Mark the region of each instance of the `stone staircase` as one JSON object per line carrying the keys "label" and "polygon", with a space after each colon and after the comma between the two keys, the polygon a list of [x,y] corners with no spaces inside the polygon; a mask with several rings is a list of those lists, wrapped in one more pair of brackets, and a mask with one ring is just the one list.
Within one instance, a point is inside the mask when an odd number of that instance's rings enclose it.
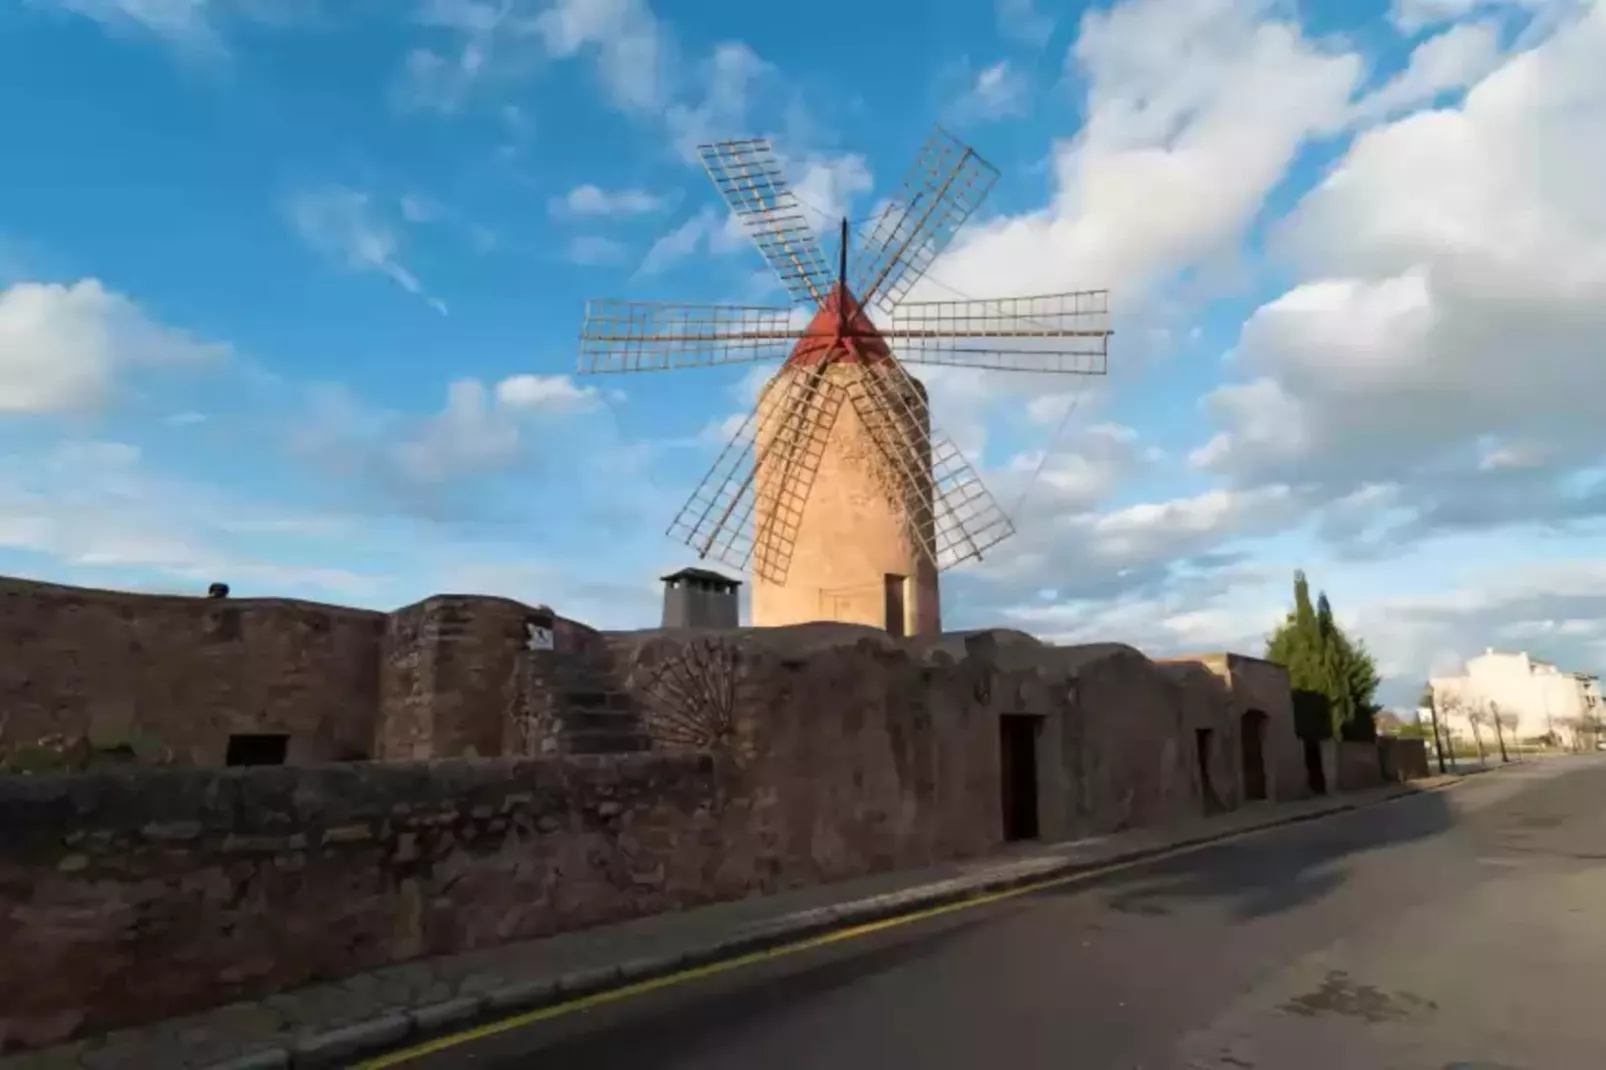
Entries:
{"label": "stone staircase", "polygon": [[560,753],[580,755],[630,753],[651,750],[652,743],[634,699],[620,684],[612,655],[605,640],[597,636],[587,638],[581,649],[562,655],[555,666],[553,684],[554,709]]}

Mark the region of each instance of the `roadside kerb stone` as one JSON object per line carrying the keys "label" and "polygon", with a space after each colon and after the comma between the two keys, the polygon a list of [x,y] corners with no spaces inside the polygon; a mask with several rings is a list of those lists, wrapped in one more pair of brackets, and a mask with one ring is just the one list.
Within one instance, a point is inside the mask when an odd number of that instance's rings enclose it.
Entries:
{"label": "roadside kerb stone", "polygon": [[408,1039],[412,1031],[412,1022],[407,1014],[393,1013],[377,1018],[309,1036],[298,1043],[292,1051],[291,1064],[297,1068],[334,1068],[346,1065],[352,1058],[393,1047]]}
{"label": "roadside kerb stone", "polygon": [[662,979],[684,970],[772,950],[837,931],[1114,866],[1135,863],[1176,851],[1199,847],[1248,833],[1311,821],[1455,785],[1460,777],[1441,783],[1402,786],[1370,799],[1340,802],[1193,835],[1115,851],[1102,858],[1024,859],[967,876],[830,906],[800,911],[740,928],[681,953],[632,960],[622,964],[578,971],[555,978],[521,982],[494,989],[482,997],[468,997],[433,1004],[406,1014],[394,1013],[309,1037],[290,1050],[276,1049],[255,1053],[248,1059],[281,1061],[246,1062],[241,1060],[213,1065],[206,1070],[253,1070],[286,1067],[296,1070],[324,1070],[482,1024],[644,982]]}

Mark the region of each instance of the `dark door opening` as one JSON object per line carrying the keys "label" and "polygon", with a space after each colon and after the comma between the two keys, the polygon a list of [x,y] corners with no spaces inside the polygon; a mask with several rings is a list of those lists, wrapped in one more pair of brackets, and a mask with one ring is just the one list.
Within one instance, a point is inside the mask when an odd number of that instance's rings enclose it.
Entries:
{"label": "dark door opening", "polygon": [[1245,712],[1240,720],[1244,792],[1246,800],[1265,800],[1267,796],[1267,778],[1264,757],[1264,740],[1267,717],[1265,713],[1257,709],[1252,709]]}
{"label": "dark door opening", "polygon": [[1322,760],[1321,745],[1317,740],[1305,739],[1303,743],[1308,786],[1314,795],[1326,795],[1325,773]]}
{"label": "dark door opening", "polygon": [[1213,730],[1208,728],[1199,728],[1195,730],[1196,746],[1196,758],[1200,780],[1202,808],[1205,814],[1212,814],[1221,809],[1213,785],[1210,768]]}
{"label": "dark door opening", "polygon": [[905,577],[887,573],[884,578],[884,613],[886,630],[891,637],[900,638],[905,637]]}
{"label": "dark door opening", "polygon": [[285,763],[289,736],[285,734],[234,734],[229,737],[226,754],[226,766],[281,765]]}
{"label": "dark door opening", "polygon": [[1000,717],[1000,772],[1005,841],[1035,840],[1039,835],[1036,744],[1042,721],[1041,717],[1029,715],[1005,715]]}

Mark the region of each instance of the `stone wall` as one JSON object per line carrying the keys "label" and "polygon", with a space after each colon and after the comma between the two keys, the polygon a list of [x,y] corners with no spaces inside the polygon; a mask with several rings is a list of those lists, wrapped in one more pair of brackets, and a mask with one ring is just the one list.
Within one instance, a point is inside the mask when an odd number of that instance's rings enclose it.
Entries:
{"label": "stone wall", "polygon": [[[606,646],[601,634],[546,610],[499,597],[440,595],[390,614],[290,600],[161,596],[75,588],[0,577],[0,719],[0,750],[49,736],[83,737],[114,744],[133,737],[160,742],[180,764],[222,765],[231,734],[286,734],[288,764],[360,759],[422,760],[437,757],[551,754],[563,750],[564,687],[574,682],[567,670]],[[556,638],[552,651],[530,650],[528,626],[548,628]]]}
{"label": "stone wall", "polygon": [[0,962],[31,967],[0,969],[0,1049],[33,1046],[343,975],[420,955],[469,949],[744,893],[776,868],[755,841],[722,832],[723,822],[745,812],[742,798],[721,790],[713,761],[706,757],[643,756],[625,759],[498,760],[232,769],[178,768],[0,779]]}
{"label": "stone wall", "polygon": [[85,736],[115,742],[140,734],[156,737],[180,761],[221,764],[232,733],[282,733],[290,735],[288,761],[299,762],[365,757],[372,753],[380,690],[378,644],[386,622],[383,614],[299,601],[272,599],[224,600],[131,594],[0,579],[0,716],[5,722],[5,742],[30,741],[51,735]]}
{"label": "stone wall", "polygon": [[[662,748],[657,754],[350,764],[300,768],[130,770],[54,777],[0,778],[0,961],[38,963],[28,975],[0,974],[0,1031],[12,1046],[40,1044],[372,968],[415,956],[457,951],[706,902],[987,852],[1004,840],[999,772],[1000,717],[1039,716],[1039,813],[1045,838],[1095,834],[1197,815],[1202,801],[1186,730],[1193,717],[1227,724],[1221,680],[1199,692],[1127,646],[1045,647],[1018,633],[986,633],[901,644],[870,628],[817,625],[730,633],[564,633],[569,655],[604,658],[620,690],[607,700],[628,696]],[[461,705],[432,703],[438,688],[419,686],[410,701],[434,739],[489,740],[489,719],[506,713],[506,676],[495,662],[440,656],[458,626],[488,649],[508,638],[478,617],[464,624],[426,606],[406,615],[387,651],[413,644],[409,672],[456,676]],[[523,624],[512,602],[506,624]]]}
{"label": "stone wall", "polygon": [[1333,777],[1329,782],[1339,791],[1359,790],[1379,786],[1384,782],[1382,763],[1378,745],[1374,742],[1343,740],[1325,741],[1331,745],[1334,754]]}
{"label": "stone wall", "polygon": [[1380,758],[1382,778],[1389,782],[1399,782],[1425,778],[1431,775],[1427,745],[1425,740],[1418,738],[1385,737],[1376,740]]}

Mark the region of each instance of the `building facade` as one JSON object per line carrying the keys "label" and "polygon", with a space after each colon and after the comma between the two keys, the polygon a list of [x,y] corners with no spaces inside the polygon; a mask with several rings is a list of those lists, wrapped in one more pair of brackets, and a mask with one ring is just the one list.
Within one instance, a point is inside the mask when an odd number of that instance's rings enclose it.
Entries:
{"label": "building facade", "polygon": [[1598,678],[1587,674],[1568,672],[1524,652],[1506,653],[1490,649],[1466,662],[1460,675],[1434,678],[1430,683],[1442,731],[1448,731],[1458,746],[1475,746],[1480,739],[1486,748],[1496,748],[1503,737],[1507,747],[1539,743],[1574,749],[1591,741],[1599,734],[1602,709]]}

